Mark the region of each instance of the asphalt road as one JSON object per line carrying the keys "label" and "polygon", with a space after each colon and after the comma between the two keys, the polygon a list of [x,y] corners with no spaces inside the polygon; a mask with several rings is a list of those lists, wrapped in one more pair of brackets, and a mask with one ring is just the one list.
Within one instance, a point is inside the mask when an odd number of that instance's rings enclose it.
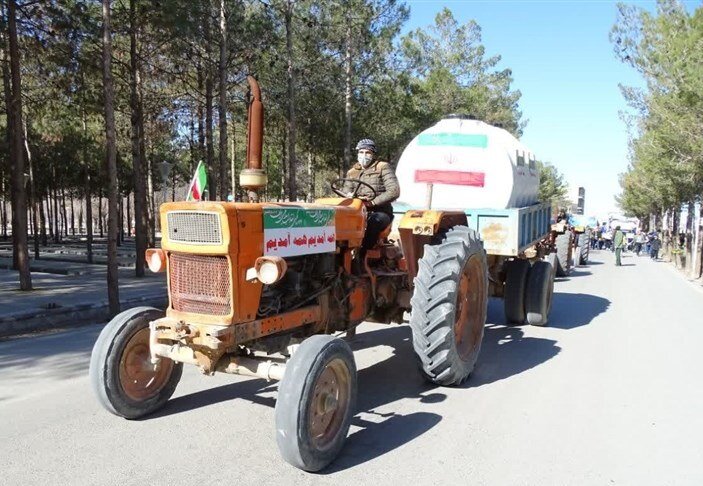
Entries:
{"label": "asphalt road", "polygon": [[703,365],[703,292],[687,282],[666,264],[626,255],[623,268],[613,267],[613,254],[603,251],[592,255],[594,263],[557,282],[549,328],[505,327],[501,301],[491,301],[483,347],[476,370],[466,385],[456,389],[426,385],[416,370],[407,326],[364,325],[353,344],[359,372],[359,403],[348,441],[336,463],[319,475],[308,474],[289,466],[279,458],[274,435],[275,383],[228,375],[202,376],[188,366],[172,400],[156,415],[138,422],[120,419],[100,408],[89,387],[87,372],[89,355],[100,326],[0,343],[0,483],[9,485],[64,484],[124,485],[329,484],[615,485],[703,485],[703,389],[700,376]]}

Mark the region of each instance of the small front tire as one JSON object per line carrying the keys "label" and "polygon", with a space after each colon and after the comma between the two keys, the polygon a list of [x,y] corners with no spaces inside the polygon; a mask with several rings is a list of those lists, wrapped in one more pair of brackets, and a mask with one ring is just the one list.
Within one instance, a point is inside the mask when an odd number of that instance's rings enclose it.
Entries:
{"label": "small front tire", "polygon": [[114,317],[102,330],[92,350],[89,373],[92,388],[102,406],[113,414],[129,419],[136,419],[154,412],[162,407],[173,394],[182,374],[182,364],[163,357],[157,365],[152,365],[149,344],[149,323],[163,316],[163,312],[157,309],[148,307],[137,307],[123,312]]}
{"label": "small front tire", "polygon": [[276,438],[280,453],[287,462],[300,469],[314,473],[324,468],[336,458],[345,443],[350,423],[354,413],[357,393],[357,375],[353,354],[348,344],[343,340],[326,335],[315,335],[303,341],[286,365],[286,371],[280,384],[275,408]]}

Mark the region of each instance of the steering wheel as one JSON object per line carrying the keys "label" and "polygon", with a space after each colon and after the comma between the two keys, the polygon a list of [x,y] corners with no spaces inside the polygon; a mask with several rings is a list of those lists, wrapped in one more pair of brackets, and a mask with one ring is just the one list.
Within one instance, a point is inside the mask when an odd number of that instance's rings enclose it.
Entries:
{"label": "steering wheel", "polygon": [[330,187],[334,193],[341,197],[349,197],[346,192],[344,193],[338,184],[341,183],[349,182],[356,185],[356,187],[352,194],[351,198],[356,198],[359,190],[361,186],[365,186],[370,189],[373,195],[370,200],[372,200],[376,198],[378,194],[376,190],[369,184],[358,179],[348,178],[339,178],[330,182]]}

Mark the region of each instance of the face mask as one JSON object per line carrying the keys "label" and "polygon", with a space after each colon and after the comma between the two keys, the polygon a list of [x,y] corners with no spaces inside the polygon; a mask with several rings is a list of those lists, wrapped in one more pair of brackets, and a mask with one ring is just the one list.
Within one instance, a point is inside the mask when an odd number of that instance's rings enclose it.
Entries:
{"label": "face mask", "polygon": [[373,161],[373,155],[367,154],[358,154],[357,159],[361,166],[365,168],[369,166]]}

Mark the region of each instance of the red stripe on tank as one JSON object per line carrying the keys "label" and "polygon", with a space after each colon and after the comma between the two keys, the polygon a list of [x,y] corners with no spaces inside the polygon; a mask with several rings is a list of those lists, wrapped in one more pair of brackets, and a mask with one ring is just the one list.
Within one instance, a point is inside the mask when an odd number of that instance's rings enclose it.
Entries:
{"label": "red stripe on tank", "polygon": [[415,170],[415,182],[436,183],[454,185],[470,186],[479,187],[484,187],[485,177],[485,173],[481,172],[451,171],[441,170]]}

